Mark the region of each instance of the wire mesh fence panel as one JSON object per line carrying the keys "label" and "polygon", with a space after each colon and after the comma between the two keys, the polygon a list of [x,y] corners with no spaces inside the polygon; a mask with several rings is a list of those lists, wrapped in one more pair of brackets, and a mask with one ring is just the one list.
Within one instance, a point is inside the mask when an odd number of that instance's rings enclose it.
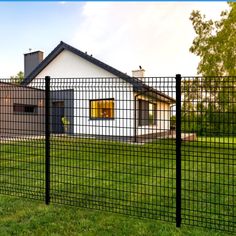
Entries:
{"label": "wire mesh fence panel", "polygon": [[1,79],[0,86],[0,193],[17,196],[36,199],[44,199],[44,185],[44,155],[45,157],[44,122],[45,117],[44,112],[44,90],[40,89],[44,87],[44,80],[37,84],[38,89],[34,88],[21,86],[12,82],[8,79]]}
{"label": "wire mesh fence panel", "polygon": [[146,78],[146,84],[134,78],[127,80],[127,78],[79,78],[73,79],[51,78],[50,85],[51,132],[50,149],[51,189],[50,194],[51,202],[80,206],[81,207],[98,209],[130,215],[171,221],[175,221],[175,142],[173,138],[174,132],[170,130],[170,122],[172,106],[174,102],[175,78]]}
{"label": "wire mesh fence panel", "polygon": [[[182,216],[184,224],[193,225],[235,232],[236,215],[235,214],[236,209],[235,204],[236,162],[235,158],[236,138],[236,77],[193,77],[182,79],[182,133],[183,137],[182,146]],[[190,134],[191,138],[189,139],[183,134]]]}
{"label": "wire mesh fence panel", "polygon": [[43,200],[47,203],[51,202],[101,210],[136,216],[175,222],[177,226],[184,224],[235,232],[235,202],[236,164],[235,158],[236,136],[236,77],[177,77],[154,77],[142,78],[128,77],[68,78],[35,78],[28,85],[22,86],[8,82],[11,80],[0,80],[0,193],[5,194]]}

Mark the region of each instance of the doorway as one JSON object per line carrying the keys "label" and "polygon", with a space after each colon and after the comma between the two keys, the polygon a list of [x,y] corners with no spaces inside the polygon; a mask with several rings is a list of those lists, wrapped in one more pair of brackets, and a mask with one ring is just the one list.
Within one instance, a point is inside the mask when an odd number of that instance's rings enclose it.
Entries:
{"label": "doorway", "polygon": [[64,133],[64,128],[62,122],[62,117],[64,117],[64,101],[54,101],[56,102],[52,102],[52,114],[51,112],[52,120],[52,133],[58,133],[56,134],[63,133]]}

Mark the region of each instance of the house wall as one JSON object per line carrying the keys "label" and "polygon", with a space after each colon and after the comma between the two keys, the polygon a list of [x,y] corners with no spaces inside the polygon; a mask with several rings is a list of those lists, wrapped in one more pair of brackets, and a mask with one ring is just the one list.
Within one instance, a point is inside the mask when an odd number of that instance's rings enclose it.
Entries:
{"label": "house wall", "polygon": [[[30,86],[40,88],[44,88],[44,76],[51,76],[51,90],[67,90],[74,89],[74,98],[68,98],[74,100],[73,108],[74,110],[73,133],[76,134],[101,135],[128,136],[134,136],[134,102],[133,89],[132,85],[117,77],[103,69],[66,50],[65,50],[57,56],[29,85]],[[89,116],[89,101],[95,99],[105,99],[107,98],[114,98],[115,104],[115,119],[111,120],[91,120]],[[72,117],[68,117],[71,122]]]}
{"label": "house wall", "polygon": [[[0,137],[11,137],[29,135],[44,135],[44,91],[37,90],[24,87],[20,86],[16,86],[9,84],[4,83],[0,83]],[[13,112],[13,103],[29,105],[37,105],[37,111],[35,114],[25,113],[19,113]]]}
{"label": "house wall", "polygon": [[[74,128],[70,127],[70,132],[77,134],[100,135],[109,135],[130,137],[135,135],[135,117],[134,106],[135,94],[132,85],[117,77],[107,71],[68,51],[64,50],[31,82],[29,86],[40,88],[44,88],[44,76],[51,76],[51,90],[57,91],[74,89],[74,96],[66,99],[74,99],[73,106],[74,112],[67,112],[74,115],[74,121],[72,116],[68,117]],[[159,101],[152,101],[157,103],[157,126],[137,126],[136,131],[136,135],[141,135],[166,131],[170,129],[170,104]],[[113,98],[115,101],[115,119],[111,120],[91,120],[89,116],[89,101],[95,99],[105,99],[107,98]],[[136,117],[138,120],[138,111]],[[145,99],[151,99],[146,97]]]}
{"label": "house wall", "polygon": [[43,78],[48,75],[55,78],[77,78],[108,77],[114,77],[114,75],[107,71],[86,60],[67,50],[64,50],[43,70],[38,74],[36,78]]}

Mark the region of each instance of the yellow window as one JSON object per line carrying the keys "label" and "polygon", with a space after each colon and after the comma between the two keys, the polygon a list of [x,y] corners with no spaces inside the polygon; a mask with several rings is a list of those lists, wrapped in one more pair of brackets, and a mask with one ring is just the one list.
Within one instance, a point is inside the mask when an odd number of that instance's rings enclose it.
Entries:
{"label": "yellow window", "polygon": [[114,119],[114,99],[103,99],[101,100],[91,100],[90,103],[90,118],[93,119]]}

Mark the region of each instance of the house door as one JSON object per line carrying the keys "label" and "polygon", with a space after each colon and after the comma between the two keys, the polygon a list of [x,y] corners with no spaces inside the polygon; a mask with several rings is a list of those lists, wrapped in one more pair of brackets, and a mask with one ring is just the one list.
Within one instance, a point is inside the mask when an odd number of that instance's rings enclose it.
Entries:
{"label": "house door", "polygon": [[62,118],[64,115],[64,101],[55,101],[57,102],[52,102],[52,114],[51,112],[52,120],[52,133],[64,133],[64,130],[62,122]]}

